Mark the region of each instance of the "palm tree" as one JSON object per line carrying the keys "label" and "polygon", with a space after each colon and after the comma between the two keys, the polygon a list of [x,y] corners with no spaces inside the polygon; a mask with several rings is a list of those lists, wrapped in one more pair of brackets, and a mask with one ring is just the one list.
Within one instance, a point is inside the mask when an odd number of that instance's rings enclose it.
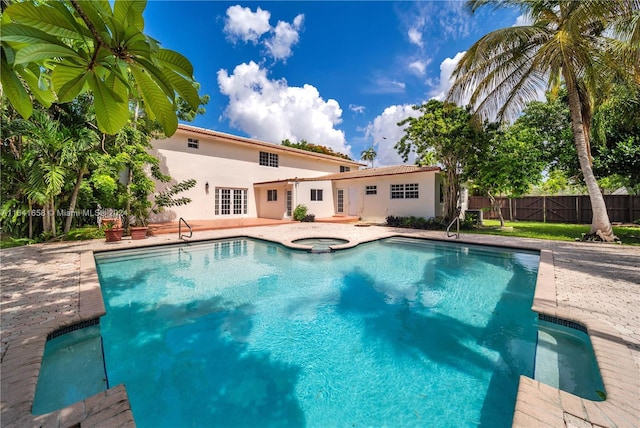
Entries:
{"label": "palm tree", "polygon": [[28,182],[30,187],[27,197],[42,206],[42,218],[44,232],[56,236],[56,198],[62,191],[68,172],[68,167],[62,157],[62,151],[65,145],[70,142],[70,135],[67,129],[61,126],[59,122],[52,119],[47,113],[40,110],[35,110],[32,119],[27,124],[24,138],[29,148],[29,155],[25,160],[28,167]]}
{"label": "palm tree", "polygon": [[370,148],[361,152],[361,160],[368,161],[366,162],[371,162],[371,168],[373,168],[374,160],[377,156],[377,153],[372,146]]}
{"label": "palm tree", "polygon": [[[590,237],[611,241],[615,239],[604,201],[592,169],[589,142],[589,131],[595,95],[602,92],[604,82],[608,82],[607,76],[624,71],[624,63],[620,57],[620,43],[624,46],[637,46],[638,31],[616,31],[622,21],[637,23],[639,2],[624,0],[595,1],[585,0],[470,0],[472,12],[486,4],[518,6],[532,24],[496,30],[484,36],[465,53],[452,74],[456,80],[449,93],[449,99],[459,102],[470,96],[470,103],[481,118],[513,119],[542,89],[555,89],[564,84],[567,90],[574,140],[581,168],[588,189],[593,214]],[[614,44],[613,35],[623,35],[629,38]],[[632,75],[637,69],[627,67],[626,72]]]}

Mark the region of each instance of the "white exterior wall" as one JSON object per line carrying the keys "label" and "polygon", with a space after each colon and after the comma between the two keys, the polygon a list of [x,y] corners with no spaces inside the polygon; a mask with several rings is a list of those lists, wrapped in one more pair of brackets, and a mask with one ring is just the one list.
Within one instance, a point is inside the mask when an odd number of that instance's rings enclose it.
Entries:
{"label": "white exterior wall", "polygon": [[[285,209],[285,193],[281,200],[279,191],[277,204],[266,203],[266,190],[263,195],[254,190],[254,183],[280,180],[296,177],[315,177],[340,172],[340,164],[354,168],[353,164],[342,162],[337,157],[335,161],[280,150],[275,145],[273,150],[269,147],[226,141],[219,138],[179,129],[171,138],[153,141],[151,153],[159,158],[162,172],[171,176],[174,183],[193,178],[198,182],[195,187],[178,195],[191,198],[193,202],[184,206],[167,208],[163,213],[152,216],[151,221],[174,221],[181,217],[188,219],[209,219],[247,217],[252,218],[258,217],[258,205],[263,197],[266,205],[259,205],[273,218],[283,218]],[[240,215],[214,215],[215,187],[247,189],[248,194],[247,213]],[[261,151],[278,154],[278,167],[260,166],[259,155]],[[198,139],[199,149],[188,148],[188,138]],[[158,192],[169,186],[168,185],[161,183],[157,185]],[[209,184],[208,191],[205,187],[205,182]]]}
{"label": "white exterior wall", "polygon": [[[317,218],[325,218],[335,216],[334,203],[334,199],[331,181],[306,181],[294,184],[293,197],[293,210],[299,204],[305,205],[308,209],[308,214],[313,214]],[[323,201],[311,201],[311,189],[321,189],[323,192]]]}
{"label": "white exterior wall", "polygon": [[[265,185],[255,189],[256,195],[258,217],[276,219],[282,219],[286,217],[286,190],[292,188],[286,183],[276,183],[272,185]],[[268,190],[277,190],[277,201],[268,201]]]}
{"label": "white exterior wall", "polygon": [[[436,186],[436,172],[424,172],[420,173],[376,177],[347,180],[337,180],[333,183],[334,193],[338,189],[345,189],[345,215],[356,215],[363,220],[369,221],[384,222],[389,215],[398,216],[414,216],[428,218],[436,216],[439,203],[439,198]],[[419,198],[415,199],[391,199],[391,184],[412,184],[418,183]],[[377,186],[377,195],[366,195],[366,186],[373,186]],[[358,213],[348,213],[348,206],[355,207]],[[356,196],[358,201],[348,200]]]}

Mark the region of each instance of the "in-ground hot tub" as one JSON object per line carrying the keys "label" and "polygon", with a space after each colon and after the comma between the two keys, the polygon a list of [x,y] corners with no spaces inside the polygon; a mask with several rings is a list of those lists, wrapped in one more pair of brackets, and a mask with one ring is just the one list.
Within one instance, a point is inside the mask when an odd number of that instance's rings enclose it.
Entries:
{"label": "in-ground hot tub", "polygon": [[303,246],[306,246],[310,248],[310,252],[315,253],[322,253],[331,252],[332,250],[331,246],[347,244],[349,241],[345,239],[337,238],[304,238],[292,241],[292,243]]}

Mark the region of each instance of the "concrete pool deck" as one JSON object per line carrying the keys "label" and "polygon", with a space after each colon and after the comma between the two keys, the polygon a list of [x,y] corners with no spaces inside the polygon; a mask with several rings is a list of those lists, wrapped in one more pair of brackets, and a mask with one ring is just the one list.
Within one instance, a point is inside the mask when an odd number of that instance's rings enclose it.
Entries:
{"label": "concrete pool deck", "polygon": [[[402,236],[542,250],[533,310],[579,323],[588,328],[608,398],[601,403],[585,400],[525,377],[521,377],[513,422],[516,427],[548,426],[553,427],[640,427],[640,282],[640,248],[609,244],[564,242],[465,234],[459,240],[447,239],[443,232],[423,231],[376,226],[364,227],[348,224],[294,223],[278,225],[194,232],[191,241],[235,237],[251,237],[290,244],[295,239],[314,237],[332,237],[348,239],[351,245],[391,236]],[[30,414],[47,335],[61,328],[97,318],[105,313],[92,252],[178,243],[177,234],[167,234],[136,241],[125,239],[116,243],[107,243],[103,240],[42,244],[1,250],[1,342],[0,346],[1,380],[0,423],[4,426],[32,426],[55,427],[86,426],[135,426],[124,385],[119,385],[59,411],[37,416]]]}

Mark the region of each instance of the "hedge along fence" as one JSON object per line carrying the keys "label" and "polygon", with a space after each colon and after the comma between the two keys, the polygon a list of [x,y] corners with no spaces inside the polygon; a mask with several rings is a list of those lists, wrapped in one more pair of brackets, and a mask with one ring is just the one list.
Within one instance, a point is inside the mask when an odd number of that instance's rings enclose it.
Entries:
{"label": "hedge along fence", "polygon": [[[576,196],[531,196],[519,198],[496,197],[504,218],[511,220],[586,224],[591,223],[592,215],[589,195],[580,195]],[[632,223],[640,218],[640,195],[603,195],[611,223]],[[492,210],[489,198],[481,196],[469,196],[468,201],[468,209],[483,210],[483,218],[494,219],[499,218],[498,214]]]}

